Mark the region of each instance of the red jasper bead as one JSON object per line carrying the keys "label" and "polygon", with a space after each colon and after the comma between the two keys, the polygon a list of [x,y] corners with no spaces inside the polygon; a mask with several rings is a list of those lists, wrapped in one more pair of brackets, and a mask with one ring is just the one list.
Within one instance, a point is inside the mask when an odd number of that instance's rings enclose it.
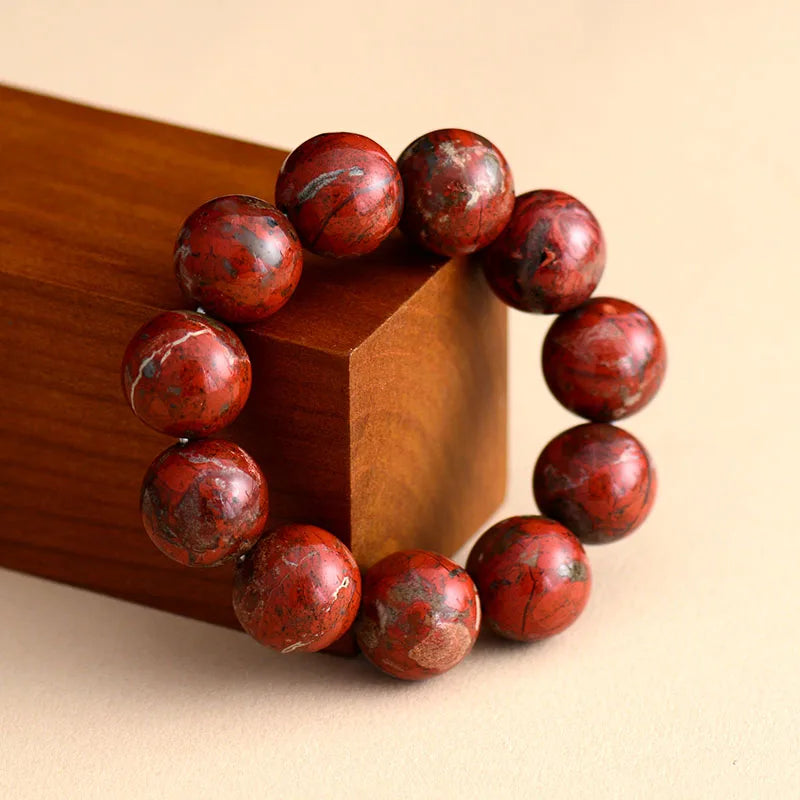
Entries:
{"label": "red jasper bead", "polygon": [[230,195],[213,199],[196,209],[185,221],[175,245],[174,260],[177,280],[185,294],[209,312],[229,322],[244,323],[263,319],[278,311],[290,298],[300,279],[303,262],[302,248],[296,233],[286,217],[272,205],[255,197],[239,195]]}
{"label": "red jasper bead", "polygon": [[329,646],[346,632],[356,617],[361,596],[361,577],[357,564],[347,547],[331,533],[312,525],[288,524],[277,528],[264,536],[237,565],[234,578],[233,603],[236,615],[245,631],[262,644],[286,653],[301,651],[316,652]]}
{"label": "red jasper bead", "polygon": [[157,315],[136,332],[125,351],[122,364],[122,379],[123,391],[134,413],[149,426],[163,433],[178,437],[204,437],[223,428],[236,418],[245,404],[251,387],[251,364],[242,343],[231,330],[224,325],[202,314],[186,311],[169,311]]}
{"label": "red jasper bead", "polygon": [[442,129],[425,134],[410,144],[397,160],[405,192],[405,209],[400,225],[404,233],[421,246],[438,254],[449,256],[474,252],[486,246],[499,235],[509,220],[514,206],[514,187],[510,169],[503,155],[490,141],[472,132],[458,129]]}
{"label": "red jasper bead", "polygon": [[569,194],[552,190],[537,190],[517,197],[510,221],[500,236],[486,251],[483,266],[489,284],[498,297],[510,306],[523,311],[542,313],[560,313],[578,306],[589,298],[600,280],[605,264],[605,243],[598,221],[587,207]]}
{"label": "red jasper bead", "polygon": [[654,466],[644,446],[631,434],[613,425],[602,423],[587,423],[566,430],[550,441],[541,453],[534,468],[533,485],[535,499],[542,513],[562,523],[585,543],[596,544],[611,542],[626,536],[638,527],[648,515],[656,495],[657,481]]}
{"label": "red jasper bead", "polygon": [[545,337],[542,353],[542,366],[547,384],[556,399],[569,410],[592,421],[607,422],[627,417],[644,407],[656,393],[662,382],[666,366],[666,350],[662,334],[653,320],[640,308],[624,300],[603,297],[591,299],[574,310],[564,313],[555,320]]}
{"label": "red jasper bead", "polygon": [[591,583],[591,573],[587,557],[578,539],[558,522],[538,516],[516,516],[501,521],[484,532],[472,548],[466,567],[478,587],[484,618],[495,633],[509,639],[526,642],[543,639],[563,631],[577,619],[588,601]]}
{"label": "red jasper bead", "polygon": [[393,553],[373,565],[365,574],[361,614],[356,624],[356,636],[363,653],[376,666],[394,677],[410,680],[418,680],[441,674],[458,664],[471,649],[477,637],[480,623],[480,609],[473,581],[461,567],[442,555],[422,550],[408,550]]}
{"label": "red jasper bead", "polygon": [[403,188],[395,162],[381,146],[367,137],[351,133],[326,133],[311,138],[292,151],[282,166],[277,179],[275,194],[277,206],[286,213],[297,231],[304,246],[313,252],[332,257],[358,256],[375,250],[397,226],[403,208]]}
{"label": "red jasper bead", "polygon": [[185,566],[213,566],[242,554],[255,544],[267,520],[268,500],[266,481],[257,464],[241,447],[229,441],[208,439],[171,446],[154,460],[144,478],[141,494],[141,512],[145,529],[156,546],[169,557]]}

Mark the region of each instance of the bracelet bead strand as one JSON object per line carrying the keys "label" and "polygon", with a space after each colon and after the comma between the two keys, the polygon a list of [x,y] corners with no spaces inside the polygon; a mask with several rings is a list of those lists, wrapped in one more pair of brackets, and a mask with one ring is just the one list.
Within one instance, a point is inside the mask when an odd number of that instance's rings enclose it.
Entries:
{"label": "bracelet bead strand", "polygon": [[476,252],[492,242],[507,224],[514,206],[514,187],[512,174],[504,156],[490,141],[472,132],[458,129],[444,129],[427,133],[410,144],[399,157],[398,164],[405,192],[405,210],[399,227],[413,241],[438,255],[452,256]]}
{"label": "bracelet bead strand", "polygon": [[477,638],[480,625],[481,610],[474,582],[464,569],[444,556],[424,550],[406,550],[390,554],[368,569],[364,578],[364,592],[361,611],[356,628],[356,637],[362,652],[371,663],[392,676],[407,680],[417,680],[441,674],[458,664],[472,648]]}
{"label": "bracelet bead strand", "polygon": [[644,522],[654,502],[657,484],[656,471],[649,453],[635,437],[623,429],[607,423],[585,423],[562,432],[548,443],[537,460],[533,475],[534,498],[542,513],[562,523],[585,544],[610,543],[630,534]]}
{"label": "bracelet bead strand", "polygon": [[303,269],[303,251],[296,232],[285,216],[273,205],[255,197],[231,195],[216,198],[200,206],[184,222],[175,244],[174,259],[176,278],[185,295],[212,315],[231,323],[253,322],[270,316],[284,306],[298,285]]}
{"label": "bracelet bead strand", "polygon": [[493,631],[502,637],[522,642],[537,641],[561,632],[576,620],[587,603],[591,585],[591,572],[586,554],[577,537],[558,522],[543,517],[521,516],[506,519],[489,528],[475,543],[468,558],[467,570],[474,580],[480,595],[485,619]]}
{"label": "bracelet bead strand", "polygon": [[239,338],[228,327],[206,315],[190,311],[168,311],[155,316],[135,333],[124,354],[122,365],[122,382],[123,392],[132,410],[146,424],[162,433],[179,438],[195,438],[213,434],[227,426],[238,416],[245,404],[251,388],[252,374],[249,357]]}
{"label": "bracelet bead strand", "polygon": [[498,238],[485,250],[482,266],[488,283],[500,299],[513,308],[524,311],[549,314],[567,311],[588,300],[599,282],[605,266],[606,250],[602,231],[594,215],[577,199],[563,192],[548,190],[537,190],[517,197],[509,223]]}
{"label": "bracelet bead strand", "polygon": [[[122,362],[122,386],[130,407],[145,424],[180,440],[154,459],[141,486],[141,513],[146,532],[164,554],[186,566],[210,566],[236,560],[232,605],[242,626],[256,641],[284,653],[316,652],[353,633],[366,660],[393,677],[415,681],[444,673],[461,662],[474,646],[483,621],[497,635],[524,643],[559,634],[577,620],[588,601],[593,576],[583,545],[613,542],[628,536],[644,522],[655,499],[657,480],[651,457],[637,438],[610,423],[641,410],[659,390],[666,367],[666,347],[656,323],[638,306],[613,298],[591,298],[605,267],[605,241],[598,220],[581,201],[561,191],[538,190],[515,197],[511,170],[501,152],[486,138],[462,129],[442,129],[420,136],[404,150],[397,163],[373,139],[350,133],[321,134],[303,143],[288,156],[278,175],[275,206],[254,196],[228,195],[210,200],[188,215],[173,250],[176,279],[187,297],[203,309],[160,313],[133,335]],[[215,316],[233,324],[257,321],[280,311],[297,287],[303,268],[303,249],[334,258],[360,256],[377,248],[398,226],[414,244],[446,257],[476,252],[490,289],[510,307],[531,313],[558,314],[542,344],[542,367],[548,388],[563,406],[591,421],[558,434],[542,451],[533,471],[534,498],[543,515],[512,516],[493,525],[475,541],[464,569],[444,555],[425,550],[395,551],[361,573],[349,549],[333,533],[298,521],[269,528],[267,480],[253,459],[238,445],[212,437],[233,421],[245,405],[252,381],[250,361],[238,336]]]}
{"label": "bracelet bead strand", "polygon": [[233,602],[235,613],[243,628],[260,643],[286,653],[299,651],[314,652],[329,646],[345,634],[355,620],[361,597],[361,576],[353,556],[344,544],[331,533],[312,525],[286,524],[268,533],[237,564],[234,577]]}
{"label": "bracelet bead strand", "polygon": [[287,214],[305,248],[320,255],[337,258],[364,255],[376,249],[396,227],[403,211],[403,187],[396,163],[380,145],[365,136],[349,133],[328,133],[312,137],[291,152],[280,169],[275,188],[276,204]]}
{"label": "bracelet bead strand", "polygon": [[666,352],[662,334],[653,319],[639,307],[626,301],[613,298],[597,297],[557,317],[546,334],[542,350],[542,368],[547,385],[554,396],[565,408],[586,419],[596,422],[612,422],[632,415],[649,403],[660,387],[666,368]]}
{"label": "bracelet bead strand", "polygon": [[268,494],[266,481],[259,466],[240,446],[222,439],[195,439],[173,445],[158,456],[147,470],[141,490],[140,508],[144,527],[153,542],[165,555],[186,566],[212,566],[226,562],[244,553],[258,539],[266,523],[268,511]]}

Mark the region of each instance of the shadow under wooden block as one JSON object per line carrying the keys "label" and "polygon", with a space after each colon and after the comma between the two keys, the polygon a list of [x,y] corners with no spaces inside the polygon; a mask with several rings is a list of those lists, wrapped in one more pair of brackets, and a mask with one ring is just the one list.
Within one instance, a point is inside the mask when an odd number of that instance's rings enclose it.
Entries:
{"label": "shadow under wooden block", "polygon": [[[148,464],[171,440],[142,426],[127,407],[119,386],[119,363],[133,331],[159,310],[184,306],[173,278],[170,258],[175,234],[187,212],[213,195],[248,192],[268,199],[285,152],[0,87],[0,357],[4,414],[0,416],[0,564],[215,623],[237,625],[230,605],[231,567],[194,571],[171,563],[154,548],[142,530],[138,512],[139,483]],[[258,458],[270,480],[273,522],[299,518],[325,526],[351,544],[362,568],[396,547],[426,547],[449,553],[457,548],[501,502],[505,484],[506,315],[474,267],[462,261],[444,262],[413,248],[396,234],[370,257],[337,263],[309,257],[299,289],[286,308],[266,322],[239,329],[254,362],[254,389],[247,408],[230,433]]]}

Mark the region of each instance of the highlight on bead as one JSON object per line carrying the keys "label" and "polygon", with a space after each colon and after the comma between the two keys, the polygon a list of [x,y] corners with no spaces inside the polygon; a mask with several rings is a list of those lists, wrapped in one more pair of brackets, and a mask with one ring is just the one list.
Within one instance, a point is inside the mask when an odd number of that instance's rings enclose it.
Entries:
{"label": "highlight on bead", "polygon": [[275,188],[276,205],[289,217],[305,247],[315,253],[335,258],[364,255],[376,249],[397,226],[403,210],[403,189],[396,163],[381,146],[366,136],[344,132],[320,134],[304,142],[291,152],[280,169]]}
{"label": "highlight on bead", "polygon": [[480,607],[473,581],[462,567],[442,555],[424,550],[406,550],[390,554],[369,568],[364,576],[362,607],[356,626],[357,641],[363,653],[372,664],[393,677],[409,680],[418,680],[441,674],[455,667],[470,651],[477,637],[480,624]]}
{"label": "highlight on bead", "polygon": [[356,617],[361,596],[361,577],[357,564],[347,547],[334,535],[316,526],[299,524],[286,524],[266,533],[236,566],[233,590],[233,604],[236,615],[244,630],[260,643],[284,653],[315,652],[328,647],[346,633]]}
{"label": "highlight on bead", "polygon": [[514,209],[508,224],[500,235],[484,252],[482,262],[487,281],[497,296],[511,307],[524,311],[549,314],[567,311],[586,301],[596,288],[605,267],[606,249],[603,235],[597,220],[589,209],[573,196],[560,191],[542,189],[526,193],[516,198]]}
{"label": "highlight on bead", "polygon": [[302,273],[303,253],[297,234],[286,216],[270,203],[255,197],[243,195],[227,195],[210,200],[199,207],[188,216],[179,232],[173,255],[176,278],[186,296],[211,314],[231,323],[253,322],[271,316],[283,307],[295,291]]}
{"label": "highlight on bead", "polygon": [[579,540],[559,522],[538,516],[516,516],[504,520],[489,528],[474,544],[467,562],[467,570],[478,588],[484,620],[494,632],[502,637],[522,642],[538,641],[562,632],[578,618],[587,603],[591,585],[591,572],[588,560]]}
{"label": "highlight on bead", "polygon": [[400,224],[401,230],[415,243],[439,255],[450,256],[472,253],[487,246],[499,235],[510,219],[514,205],[514,185],[510,168],[500,150],[487,139],[469,131],[454,128],[431,131],[412,142],[399,157],[398,163],[405,194],[405,209]]}
{"label": "highlight on bead", "polygon": [[140,507],[144,527],[154,544],[167,556],[185,566],[216,566],[239,556],[253,546],[261,534],[267,519],[268,497],[266,481],[256,462],[238,445],[222,439],[201,439],[177,443],[158,455],[146,472],[141,491]]}
{"label": "highlight on bead", "polygon": [[536,503],[543,514],[561,522],[585,544],[600,544],[614,542],[629,535],[645,521],[655,500],[657,487],[656,471],[649,453],[637,438],[619,427],[604,423],[586,423],[569,429],[556,436],[545,446],[536,463],[533,475],[533,486]]}
{"label": "highlight on bead", "polygon": [[611,422],[634,414],[650,402],[662,383],[666,367],[666,350],[662,334],[655,322],[644,310],[627,301],[606,297],[596,297],[561,315],[554,321],[545,337],[542,350],[542,367],[547,385],[557,400],[569,410],[591,421]]}

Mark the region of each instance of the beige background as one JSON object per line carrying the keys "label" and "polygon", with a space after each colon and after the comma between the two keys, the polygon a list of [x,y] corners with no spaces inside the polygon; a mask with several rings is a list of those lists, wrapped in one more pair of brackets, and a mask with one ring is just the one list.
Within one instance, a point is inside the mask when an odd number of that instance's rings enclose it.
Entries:
{"label": "beige background", "polygon": [[[316,657],[280,658],[241,635],[10,573],[0,573],[0,796],[10,798],[253,798],[559,797],[800,798],[798,534],[798,277],[800,13],[796,0],[730,0],[511,2],[293,2],[17,2],[0,0],[0,80],[288,148],[319,131],[344,129],[367,133],[395,153],[420,133],[441,126],[471,127],[499,143],[514,167],[519,190],[553,186],[579,195],[599,215],[611,253],[601,292],[637,301],[656,317],[667,335],[671,361],[666,384],[654,404],[626,424],[650,447],[660,468],[660,497],[648,525],[624,543],[591,551],[596,579],[592,603],[576,626],[548,644],[527,648],[482,641],[468,660],[446,677],[415,686],[385,680],[363,663]],[[533,511],[528,478],[534,458],[551,435],[576,422],[547,395],[538,366],[539,343],[550,320],[512,316],[511,476],[505,514]]]}

